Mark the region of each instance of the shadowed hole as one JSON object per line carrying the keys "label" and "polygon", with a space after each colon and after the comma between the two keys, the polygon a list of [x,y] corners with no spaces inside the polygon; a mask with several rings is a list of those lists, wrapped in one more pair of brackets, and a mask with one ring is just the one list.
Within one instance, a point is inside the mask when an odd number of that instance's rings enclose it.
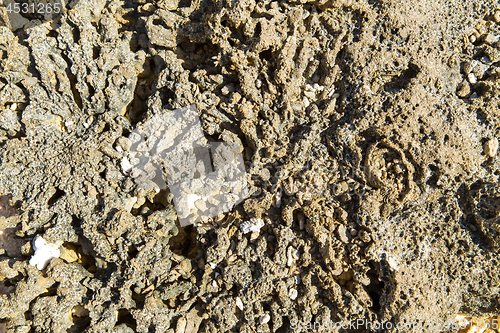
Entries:
{"label": "shadowed hole", "polygon": [[59,199],[66,194],[65,193],[65,192],[59,189],[56,189],[56,191],[48,201],[48,206],[50,207]]}

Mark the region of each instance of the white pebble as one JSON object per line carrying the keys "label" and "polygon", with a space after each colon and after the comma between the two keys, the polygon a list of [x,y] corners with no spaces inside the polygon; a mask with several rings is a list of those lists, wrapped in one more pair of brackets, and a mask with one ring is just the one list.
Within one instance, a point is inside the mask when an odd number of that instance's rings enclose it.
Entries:
{"label": "white pebble", "polygon": [[123,152],[123,150],[121,146],[117,146],[115,147],[116,151],[121,152]]}
{"label": "white pebble", "polygon": [[124,207],[126,211],[130,212],[137,201],[138,198],[136,197],[131,197],[125,200],[125,207]]}
{"label": "white pebble", "polygon": [[17,103],[12,103],[10,107],[11,110],[16,110],[17,106]]}
{"label": "white pebble", "polygon": [[242,302],[240,298],[238,297],[235,298],[236,305],[242,312],[244,308],[244,307]]}
{"label": "white pebble", "polygon": [[269,322],[271,318],[269,314],[265,313],[267,314],[261,316],[259,322],[260,320],[260,324],[265,324]]}
{"label": "white pebble", "polygon": [[304,93],[304,97],[305,96],[311,99],[315,99],[316,97],[316,95],[314,91],[310,91],[306,90]]}
{"label": "white pebble", "polygon": [[132,168],[132,164],[129,161],[127,157],[123,157],[121,161],[121,166],[122,170],[124,173],[128,173]]}
{"label": "white pebble", "polygon": [[218,288],[218,285],[216,281],[214,280],[213,279],[212,285],[214,288]]}
{"label": "white pebble", "polygon": [[210,267],[213,269],[215,269],[217,266],[217,264],[213,263],[209,263]]}
{"label": "white pebble", "polygon": [[308,98],[306,97],[304,97],[303,100],[304,107],[307,108],[310,104],[310,102]]}
{"label": "white pebble", "polygon": [[293,247],[291,246],[290,246],[287,251],[287,266],[290,267],[293,263],[295,260],[299,258],[299,251]]}
{"label": "white pebble", "polygon": [[52,258],[58,258],[60,254],[59,246],[55,244],[50,244],[45,241],[41,236],[36,236],[36,237],[33,243],[33,248],[35,252],[31,259],[30,258],[29,265],[36,266],[38,270],[44,269],[48,263]]}
{"label": "white pebble", "polygon": [[298,291],[296,289],[292,288],[291,290],[290,288],[289,295],[289,296],[291,300],[295,300],[296,299],[298,295]]}
{"label": "white pebble", "polygon": [[471,84],[475,84],[477,81],[475,74],[472,72],[468,74],[468,79]]}
{"label": "white pebble", "polygon": [[313,86],[314,90],[317,91],[322,91],[324,90],[324,86],[319,85],[318,83],[314,83]]}
{"label": "white pebble", "polygon": [[296,277],[295,275],[295,279],[296,285],[299,285],[301,282],[301,278],[298,274]]}
{"label": "white pebble", "polygon": [[84,128],[89,128],[89,124],[85,122],[83,124]]}
{"label": "white pebble", "polygon": [[68,121],[66,122],[65,123],[66,128],[67,127],[73,125],[74,122],[72,121]]}

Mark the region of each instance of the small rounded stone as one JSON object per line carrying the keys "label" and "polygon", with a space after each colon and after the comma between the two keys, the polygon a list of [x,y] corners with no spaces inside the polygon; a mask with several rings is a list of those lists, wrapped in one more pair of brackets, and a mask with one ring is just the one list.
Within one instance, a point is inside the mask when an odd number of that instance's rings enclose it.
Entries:
{"label": "small rounded stone", "polygon": [[495,137],[492,138],[483,144],[485,145],[483,146],[485,155],[489,157],[493,157],[497,154],[499,143],[497,138]]}
{"label": "small rounded stone", "polygon": [[500,10],[497,10],[494,14],[494,20],[496,23],[500,23]]}

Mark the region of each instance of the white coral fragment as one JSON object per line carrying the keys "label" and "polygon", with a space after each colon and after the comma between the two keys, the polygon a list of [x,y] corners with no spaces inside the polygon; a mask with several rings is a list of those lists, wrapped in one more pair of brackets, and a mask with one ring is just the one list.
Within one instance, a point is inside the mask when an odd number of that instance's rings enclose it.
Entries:
{"label": "white coral fragment", "polygon": [[132,165],[129,161],[127,157],[123,157],[121,161],[121,167],[124,173],[127,174],[131,170],[133,166]]}
{"label": "white coral fragment", "polygon": [[241,222],[240,229],[244,235],[245,234],[249,232],[255,233],[259,233],[261,228],[264,226],[264,222],[262,219],[252,218],[248,221],[246,221],[242,223]]}
{"label": "white coral fragment", "polygon": [[60,254],[59,246],[55,244],[50,244],[45,241],[41,236],[36,236],[36,237],[33,243],[33,248],[35,252],[31,259],[30,258],[29,265],[36,266],[38,270],[44,269],[48,263],[52,258],[59,258]]}
{"label": "white coral fragment", "polygon": [[242,312],[244,308],[244,306],[241,299],[238,297],[236,297],[235,300],[236,305]]}

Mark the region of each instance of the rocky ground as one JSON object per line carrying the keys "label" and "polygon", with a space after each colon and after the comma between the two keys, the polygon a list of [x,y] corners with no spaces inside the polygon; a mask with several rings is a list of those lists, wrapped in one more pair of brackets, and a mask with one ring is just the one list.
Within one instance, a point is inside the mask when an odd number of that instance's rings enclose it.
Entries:
{"label": "rocky ground", "polygon": [[[0,7],[0,195],[8,195],[12,211],[0,218],[0,331],[19,332],[307,332],[314,322],[349,323],[355,321],[392,323],[379,332],[433,332],[462,313],[462,318],[497,316],[500,309],[499,251],[500,247],[500,198],[498,144],[500,121],[500,4],[494,1],[392,0],[345,1],[165,0],[73,0],[52,20],[36,14],[15,15]],[[152,117],[195,104],[206,138],[230,143],[241,141],[251,195],[230,212],[200,225],[181,227],[168,190],[141,190],[120,164],[127,152],[127,140],[135,128]],[[29,264],[36,235],[59,245],[60,255],[41,270]],[[331,332],[368,332],[365,327],[331,328]],[[250,224],[265,221],[258,232],[244,233]],[[401,322],[422,324],[395,329]]]}

